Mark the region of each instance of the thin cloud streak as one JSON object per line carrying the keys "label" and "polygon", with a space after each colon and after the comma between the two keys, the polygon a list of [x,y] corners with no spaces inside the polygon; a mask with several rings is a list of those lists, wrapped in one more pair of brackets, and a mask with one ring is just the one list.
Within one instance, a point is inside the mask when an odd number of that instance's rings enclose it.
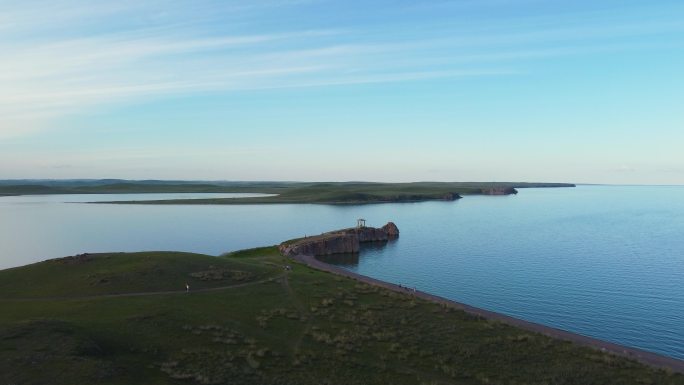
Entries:
{"label": "thin cloud streak", "polygon": [[[682,23],[676,21],[635,23],[628,20],[619,25],[555,26],[540,31],[536,28],[481,34],[466,31],[450,38],[450,29],[420,35],[409,41],[393,38],[391,33],[378,33],[358,44],[358,37],[366,32],[363,27],[289,30],[258,34],[207,33],[206,29],[173,28],[185,22],[179,17],[185,10],[193,16],[191,25],[218,18],[217,13],[228,12],[230,18],[252,20],[266,9],[304,6],[316,1],[268,1],[260,4],[233,2],[218,10],[202,4],[186,9],[180,2],[158,1],[142,3],[128,1],[102,5],[75,0],[54,2],[11,2],[0,10],[0,30],[6,36],[20,36],[28,31],[31,37],[0,40],[3,59],[0,64],[0,138],[34,132],[54,119],[98,106],[140,102],[164,97],[207,92],[336,86],[484,76],[515,75],[526,71],[510,67],[511,61],[537,60],[565,56],[626,50],[644,45],[638,42],[634,46],[611,43],[610,38],[649,35],[665,31],[682,30]],[[133,14],[150,23],[122,23],[121,29],[71,32],[53,36],[39,32],[48,29],[78,30],[79,25],[90,25],[103,18],[115,18]],[[592,37],[591,46],[582,41]],[[605,39],[604,43],[595,44],[596,39]]]}

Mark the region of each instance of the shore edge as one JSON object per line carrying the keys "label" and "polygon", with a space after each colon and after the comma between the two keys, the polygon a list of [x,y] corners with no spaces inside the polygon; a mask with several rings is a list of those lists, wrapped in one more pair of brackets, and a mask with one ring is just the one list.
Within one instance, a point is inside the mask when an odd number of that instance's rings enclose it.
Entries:
{"label": "shore edge", "polygon": [[[674,358],[647,351],[602,340],[524,320],[500,313],[479,308],[421,291],[412,292],[412,294],[419,298],[452,307],[486,319],[499,321],[529,331],[542,334],[554,338],[569,341],[580,345],[634,360],[644,364],[684,374],[684,361]],[[307,266],[315,269],[351,278],[361,282],[381,287],[397,292],[405,293],[406,289],[395,284],[366,276],[321,261],[312,256],[299,254],[289,257]]]}

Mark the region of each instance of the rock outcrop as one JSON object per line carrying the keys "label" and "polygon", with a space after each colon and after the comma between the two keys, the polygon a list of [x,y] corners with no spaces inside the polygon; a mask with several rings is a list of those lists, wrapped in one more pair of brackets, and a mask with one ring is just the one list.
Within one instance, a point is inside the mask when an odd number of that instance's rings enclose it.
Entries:
{"label": "rock outcrop", "polygon": [[388,222],[385,226],[382,227],[383,231],[385,231],[390,238],[398,237],[399,235],[399,230],[397,226],[392,222]]}
{"label": "rock outcrop", "polygon": [[381,228],[368,227],[352,228],[325,233],[317,236],[308,237],[282,243],[279,247],[280,252],[285,256],[304,255],[318,256],[345,253],[358,253],[360,249],[360,244],[366,242],[383,242],[398,237],[399,233],[398,227],[393,222],[389,222]]}

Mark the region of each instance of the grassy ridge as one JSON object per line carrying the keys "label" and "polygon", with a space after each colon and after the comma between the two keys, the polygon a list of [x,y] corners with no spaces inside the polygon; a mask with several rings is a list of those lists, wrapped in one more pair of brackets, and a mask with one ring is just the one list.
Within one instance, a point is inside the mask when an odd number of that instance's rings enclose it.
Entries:
{"label": "grassy ridge", "polygon": [[438,183],[432,182],[410,183],[334,183],[296,184],[277,189],[255,190],[251,192],[274,193],[278,196],[265,197],[230,199],[221,198],[209,199],[185,199],[137,202],[143,204],[253,204],[286,203],[292,204],[303,203],[344,204],[379,203],[390,202],[412,202],[432,200],[452,200],[457,199],[462,195],[482,194],[491,189],[507,189],[533,187],[566,187],[572,185],[509,183]]}
{"label": "grassy ridge", "polygon": [[487,193],[492,189],[509,190],[516,188],[545,187],[570,187],[575,185],[554,183],[452,182],[382,183],[357,182],[306,183],[284,182],[208,182],[204,183],[174,182],[165,183],[157,182],[121,182],[106,184],[86,184],[82,182],[71,184],[46,184],[0,185],[0,195],[52,194],[171,193],[228,193],[243,192],[277,194],[277,196],[233,199],[220,198],[212,199],[183,199],[152,201],[122,201],[106,203],[171,204],[253,204],[276,203],[312,203],[345,204],[393,202],[410,202],[430,200],[450,200],[457,199],[462,195],[480,194]]}
{"label": "grassy ridge", "polygon": [[[259,248],[217,257],[180,253],[101,254],[69,260],[50,261],[0,272],[0,384],[75,384],[80,383],[125,384],[455,384],[684,384],[684,377],[491,321],[486,321],[452,309],[298,265],[288,272],[281,265],[293,263],[280,256],[275,248]],[[179,292],[160,295],[131,295],[139,291],[164,291],[178,287]],[[194,289],[224,287],[220,290],[183,293],[186,280]],[[227,271],[245,271],[252,274],[237,281]],[[105,273],[110,283],[100,283],[90,278]],[[118,297],[88,297],[83,296],[123,293],[132,294]],[[58,294],[64,299],[40,299]]]}

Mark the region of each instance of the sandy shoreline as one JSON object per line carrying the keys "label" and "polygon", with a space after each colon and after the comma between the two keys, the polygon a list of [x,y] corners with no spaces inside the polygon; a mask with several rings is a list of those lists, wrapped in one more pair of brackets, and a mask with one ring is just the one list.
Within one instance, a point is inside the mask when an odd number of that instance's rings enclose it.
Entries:
{"label": "sandy shoreline", "polygon": [[[418,291],[411,293],[420,298],[453,307],[484,318],[500,321],[526,330],[546,335],[555,338],[571,341],[580,345],[595,348],[602,351],[625,357],[653,366],[670,369],[676,372],[684,373],[684,361],[635,348],[625,346],[585,336],[516,318],[499,313],[478,308],[424,292]],[[293,259],[313,268],[349,277],[359,281],[399,292],[406,293],[406,289],[398,285],[361,275],[342,268],[317,260],[314,256],[298,255],[293,257]]]}

